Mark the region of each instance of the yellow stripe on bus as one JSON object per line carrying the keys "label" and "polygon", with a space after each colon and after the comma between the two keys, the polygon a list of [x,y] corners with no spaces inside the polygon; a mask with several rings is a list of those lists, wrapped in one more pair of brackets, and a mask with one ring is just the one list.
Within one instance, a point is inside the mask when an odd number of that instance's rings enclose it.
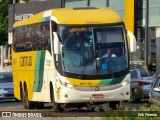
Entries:
{"label": "yellow stripe on bus", "polygon": [[102,80],[83,80],[79,79],[69,78],[67,77],[66,79],[72,84],[78,86],[94,86],[98,85],[98,83]]}

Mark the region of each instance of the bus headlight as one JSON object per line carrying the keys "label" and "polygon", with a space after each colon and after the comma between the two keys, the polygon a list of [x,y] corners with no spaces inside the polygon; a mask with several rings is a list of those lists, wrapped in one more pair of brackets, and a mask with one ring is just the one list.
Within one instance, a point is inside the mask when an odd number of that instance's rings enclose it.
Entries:
{"label": "bus headlight", "polygon": [[121,82],[121,86],[124,86],[128,84],[129,82],[129,80],[124,80]]}
{"label": "bus headlight", "polygon": [[62,86],[63,85],[65,87],[70,88],[74,88],[74,85],[73,85],[69,83],[64,82],[66,81],[59,80]]}
{"label": "bus headlight", "polygon": [[74,88],[74,85],[68,83],[67,86],[69,88]]}

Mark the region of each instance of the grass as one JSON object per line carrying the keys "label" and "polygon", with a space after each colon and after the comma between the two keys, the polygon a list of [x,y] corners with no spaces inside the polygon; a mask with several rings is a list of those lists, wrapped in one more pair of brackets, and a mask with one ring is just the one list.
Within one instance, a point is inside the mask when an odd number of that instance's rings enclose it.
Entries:
{"label": "grass", "polygon": [[[135,108],[125,107],[122,111],[122,109],[107,111],[109,112],[106,111],[106,113],[105,111],[106,117],[101,117],[101,120],[159,120],[160,118],[160,117],[155,117],[153,116],[149,117],[145,115],[148,114],[157,114],[157,115],[159,114],[160,116],[160,106],[154,105],[153,104],[150,108],[148,105],[149,104],[142,104],[138,107],[140,108]],[[138,113],[142,115],[143,116],[138,116]]]}

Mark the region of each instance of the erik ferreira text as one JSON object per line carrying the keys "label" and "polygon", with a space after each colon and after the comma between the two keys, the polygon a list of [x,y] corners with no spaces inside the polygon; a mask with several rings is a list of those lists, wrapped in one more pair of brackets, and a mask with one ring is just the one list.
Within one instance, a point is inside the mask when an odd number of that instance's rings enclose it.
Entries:
{"label": "erik ferreira text", "polygon": [[150,117],[157,117],[159,115],[156,113],[138,113],[139,118],[140,117],[145,117],[143,116]]}

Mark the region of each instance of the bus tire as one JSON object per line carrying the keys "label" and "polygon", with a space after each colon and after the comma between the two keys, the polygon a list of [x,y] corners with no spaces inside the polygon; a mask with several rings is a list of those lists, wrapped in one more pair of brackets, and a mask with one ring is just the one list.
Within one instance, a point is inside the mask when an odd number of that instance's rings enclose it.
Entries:
{"label": "bus tire", "polygon": [[133,102],[137,103],[140,102],[140,99],[136,98],[136,93],[134,89],[132,91],[132,98]]}
{"label": "bus tire", "polygon": [[114,102],[109,102],[109,107],[112,109],[119,109],[120,107],[120,102],[118,101],[112,101]]}
{"label": "bus tire", "polygon": [[55,103],[54,91],[53,92],[53,87],[51,85],[51,92],[50,90],[51,94],[51,99],[53,111],[57,111],[56,112],[58,111],[61,112],[61,104],[56,102]]}
{"label": "bus tire", "polygon": [[23,93],[23,100],[24,98],[23,103],[25,109],[33,109],[34,107],[34,103],[28,100],[28,92],[26,88]]}
{"label": "bus tire", "polygon": [[44,102],[37,102],[36,104],[36,108],[39,109],[43,109],[44,107]]}
{"label": "bus tire", "polygon": [[20,101],[23,102],[24,101],[23,94],[23,90],[21,82],[20,85]]}
{"label": "bus tire", "polygon": [[16,98],[14,98],[15,100],[15,102],[19,102],[21,101]]}

